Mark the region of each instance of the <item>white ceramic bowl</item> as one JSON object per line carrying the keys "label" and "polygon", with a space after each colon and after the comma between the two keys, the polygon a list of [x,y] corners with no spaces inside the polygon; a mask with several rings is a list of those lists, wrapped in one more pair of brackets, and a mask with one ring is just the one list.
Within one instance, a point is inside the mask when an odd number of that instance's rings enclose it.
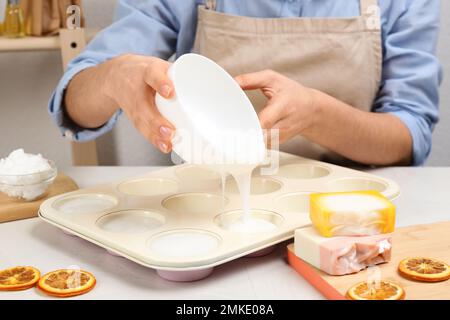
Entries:
{"label": "white ceramic bowl", "polygon": [[173,150],[184,160],[189,163],[201,164],[236,163],[259,163],[263,160],[266,151],[263,134],[257,115],[250,101],[238,84],[226,71],[213,61],[203,56],[195,54],[185,54],[177,59],[169,69],[168,73],[175,87],[175,97],[169,100],[156,95],[156,103],[161,114],[173,124],[177,130],[173,142]]}
{"label": "white ceramic bowl", "polygon": [[54,181],[57,175],[57,169],[53,161],[48,161],[51,168],[48,170],[31,174],[15,175],[0,175],[0,191],[12,198],[15,198],[27,201],[32,201],[42,197]]}

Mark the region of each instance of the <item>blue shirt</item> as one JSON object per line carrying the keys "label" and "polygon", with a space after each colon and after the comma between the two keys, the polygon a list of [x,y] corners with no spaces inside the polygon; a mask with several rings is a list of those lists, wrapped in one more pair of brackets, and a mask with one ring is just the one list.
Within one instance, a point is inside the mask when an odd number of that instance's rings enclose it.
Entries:
{"label": "blue shirt", "polygon": [[[431,150],[433,129],[439,119],[438,107],[439,103],[439,94],[438,90],[442,77],[440,65],[436,57],[436,49],[439,32],[440,0],[380,0],[383,46],[383,67],[381,89],[373,106],[373,112],[390,113],[400,118],[410,131],[413,141],[413,165],[423,165]],[[130,53],[155,56],[167,59],[175,53],[177,57],[192,50],[195,35],[197,16],[197,6],[205,0],[119,0],[115,16],[115,22],[95,37],[89,44],[83,53],[72,61],[53,94],[49,103],[49,112],[63,134],[77,141],[84,141],[97,138],[112,128],[121,112],[120,110],[103,126],[94,130],[77,127],[63,112],[63,103],[64,91],[73,76],[82,70],[96,65],[121,54]],[[217,0],[217,10],[226,13],[254,17],[350,17],[360,15],[359,0]]]}

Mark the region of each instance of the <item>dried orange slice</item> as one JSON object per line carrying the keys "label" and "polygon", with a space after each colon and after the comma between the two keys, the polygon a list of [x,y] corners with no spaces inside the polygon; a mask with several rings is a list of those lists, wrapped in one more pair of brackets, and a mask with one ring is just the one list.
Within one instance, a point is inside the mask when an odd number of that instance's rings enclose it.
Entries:
{"label": "dried orange slice", "polygon": [[62,269],[50,272],[41,277],[38,284],[38,288],[46,294],[59,297],[69,297],[84,294],[92,290],[96,283],[95,277],[90,273],[82,270],[74,269]]}
{"label": "dried orange slice", "polygon": [[40,273],[36,268],[28,266],[19,266],[16,267],[0,271],[0,291],[16,291],[28,289],[35,286],[35,284],[39,281]]}
{"label": "dried orange slice", "polygon": [[435,282],[444,281],[450,279],[450,266],[444,262],[432,258],[416,257],[411,257],[403,260],[399,263],[398,270],[401,275],[409,279],[427,282]]}
{"label": "dried orange slice", "polygon": [[403,288],[396,284],[392,282],[388,281],[380,281],[381,282],[377,285],[368,286],[370,285],[366,282],[362,282],[355,285],[348,290],[346,296],[348,299],[355,300],[403,300],[405,296],[405,292]]}

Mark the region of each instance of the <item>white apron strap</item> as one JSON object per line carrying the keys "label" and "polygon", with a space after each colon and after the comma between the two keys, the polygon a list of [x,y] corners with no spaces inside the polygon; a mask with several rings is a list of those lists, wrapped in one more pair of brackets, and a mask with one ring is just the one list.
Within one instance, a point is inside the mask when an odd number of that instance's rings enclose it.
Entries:
{"label": "white apron strap", "polygon": [[361,16],[364,20],[365,26],[368,29],[372,31],[381,31],[381,10],[378,3],[378,0],[360,0],[360,4]]}
{"label": "white apron strap", "polygon": [[206,9],[215,11],[216,9],[216,0],[205,0],[205,7]]}
{"label": "white apron strap", "polygon": [[360,0],[360,6],[361,14],[362,16],[367,15],[372,15],[374,11],[374,9],[379,7],[378,2],[378,0]]}

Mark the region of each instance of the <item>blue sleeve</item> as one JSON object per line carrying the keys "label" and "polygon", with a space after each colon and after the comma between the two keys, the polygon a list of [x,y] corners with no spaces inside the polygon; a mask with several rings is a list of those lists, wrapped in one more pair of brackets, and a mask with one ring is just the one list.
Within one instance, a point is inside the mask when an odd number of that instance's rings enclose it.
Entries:
{"label": "blue sleeve", "polygon": [[413,140],[413,165],[418,166],[423,165],[430,154],[432,143],[432,132],[439,119],[439,86],[442,80],[441,68],[436,55],[436,50],[439,33],[439,18],[440,0],[409,0],[407,1],[392,1],[392,6],[403,6],[394,10],[389,10],[388,15],[394,13],[398,16],[388,18],[384,27],[383,38],[384,45],[382,83],[379,95],[374,106],[374,112],[387,113],[395,115],[408,127]]}
{"label": "blue sleeve", "polygon": [[70,138],[75,141],[83,141],[92,140],[112,129],[122,111],[116,112],[110,120],[100,128],[88,129],[77,126],[64,112],[64,96],[66,88],[73,77],[84,69],[92,67],[122,54],[129,53],[156,56],[167,60],[175,51],[179,26],[178,20],[173,13],[169,0],[149,0],[145,1],[135,0],[119,0],[115,16],[115,22],[96,36],[79,56],[70,62],[67,70],[57,86],[50,99],[48,109],[52,118],[61,131],[62,135]]}

